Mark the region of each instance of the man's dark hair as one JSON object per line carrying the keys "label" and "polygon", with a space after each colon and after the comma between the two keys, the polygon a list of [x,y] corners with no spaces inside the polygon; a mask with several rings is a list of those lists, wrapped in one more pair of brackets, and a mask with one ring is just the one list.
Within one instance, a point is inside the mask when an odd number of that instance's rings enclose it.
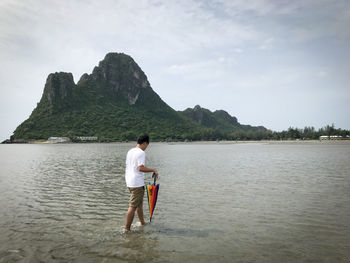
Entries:
{"label": "man's dark hair", "polygon": [[149,138],[148,134],[143,134],[145,135],[142,135],[138,137],[137,142],[139,144],[143,144],[141,143],[147,142],[148,145],[149,143]]}

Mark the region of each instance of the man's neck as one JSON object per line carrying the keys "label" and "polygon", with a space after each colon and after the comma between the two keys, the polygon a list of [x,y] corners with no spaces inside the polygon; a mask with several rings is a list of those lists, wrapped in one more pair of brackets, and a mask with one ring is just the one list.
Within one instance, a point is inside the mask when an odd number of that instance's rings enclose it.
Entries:
{"label": "man's neck", "polygon": [[143,147],[141,146],[143,145],[138,144],[137,143],[136,148],[142,149],[140,150],[144,151]]}
{"label": "man's neck", "polygon": [[145,151],[148,145],[147,143],[143,143],[141,144],[137,144],[137,146],[136,147],[141,149],[141,150]]}

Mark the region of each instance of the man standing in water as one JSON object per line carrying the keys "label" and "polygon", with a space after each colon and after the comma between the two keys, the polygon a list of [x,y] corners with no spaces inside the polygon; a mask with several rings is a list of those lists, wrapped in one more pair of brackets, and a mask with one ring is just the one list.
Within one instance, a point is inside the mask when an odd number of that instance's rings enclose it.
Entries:
{"label": "man standing in water", "polygon": [[138,217],[142,225],[146,224],[143,217],[143,208],[144,186],[144,172],[151,172],[155,173],[156,178],[158,175],[158,171],[155,169],[146,167],[145,164],[146,154],[145,156],[145,151],[149,144],[149,135],[143,135],[138,138],[136,147],[129,150],[127,154],[126,161],[126,170],[125,174],[126,184],[130,192],[130,196],[129,207],[126,216],[126,225],[125,227],[126,231],[130,231],[130,228],[134,217],[135,211],[137,211]]}

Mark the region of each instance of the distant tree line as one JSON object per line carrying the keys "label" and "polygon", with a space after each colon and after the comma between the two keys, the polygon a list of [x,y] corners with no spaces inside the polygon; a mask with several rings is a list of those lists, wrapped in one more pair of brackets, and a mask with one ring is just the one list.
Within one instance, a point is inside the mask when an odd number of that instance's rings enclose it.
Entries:
{"label": "distant tree line", "polygon": [[324,127],[317,130],[313,127],[304,127],[303,129],[290,127],[288,130],[284,130],[279,132],[267,130],[268,131],[263,131],[251,132],[253,131],[245,132],[237,132],[232,134],[232,139],[235,140],[299,140],[318,140],[322,136],[334,136],[332,135],[342,136],[343,138],[347,138],[347,136],[350,136],[350,130],[340,129],[341,128],[336,129],[333,123],[332,125],[328,125]]}
{"label": "distant tree line", "polygon": [[349,138],[350,134],[350,130],[340,129],[335,128],[334,124],[323,127],[317,130],[313,127],[306,127],[302,129],[296,128],[291,127],[286,130],[282,131],[260,130],[255,131],[253,130],[246,131],[242,130],[238,130],[231,132],[224,132],[217,129],[204,129],[199,132],[184,134],[181,136],[174,137],[169,139],[178,140],[191,140],[196,141],[203,140],[207,140],[211,141],[216,140],[318,140],[322,136],[332,136],[334,135],[341,136],[344,138]]}
{"label": "distant tree line", "polygon": [[287,131],[275,132],[272,133],[272,139],[282,140],[286,140],[290,139],[293,140],[297,139],[308,140],[312,140],[319,139],[321,135],[322,136],[335,136],[333,135],[341,136],[345,138],[350,135],[350,131],[345,129],[335,128],[334,124],[330,125],[328,125],[324,127],[317,130],[313,127],[305,127],[304,129],[294,128],[290,127]]}

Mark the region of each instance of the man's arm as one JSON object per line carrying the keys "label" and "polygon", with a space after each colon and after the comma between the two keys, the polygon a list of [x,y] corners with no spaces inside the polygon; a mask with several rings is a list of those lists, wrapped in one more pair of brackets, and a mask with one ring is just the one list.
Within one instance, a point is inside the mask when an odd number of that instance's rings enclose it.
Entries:
{"label": "man's arm", "polygon": [[158,171],[156,169],[145,167],[147,166],[142,165],[140,166],[138,166],[138,170],[141,172],[151,172],[155,173],[156,176],[158,176]]}

